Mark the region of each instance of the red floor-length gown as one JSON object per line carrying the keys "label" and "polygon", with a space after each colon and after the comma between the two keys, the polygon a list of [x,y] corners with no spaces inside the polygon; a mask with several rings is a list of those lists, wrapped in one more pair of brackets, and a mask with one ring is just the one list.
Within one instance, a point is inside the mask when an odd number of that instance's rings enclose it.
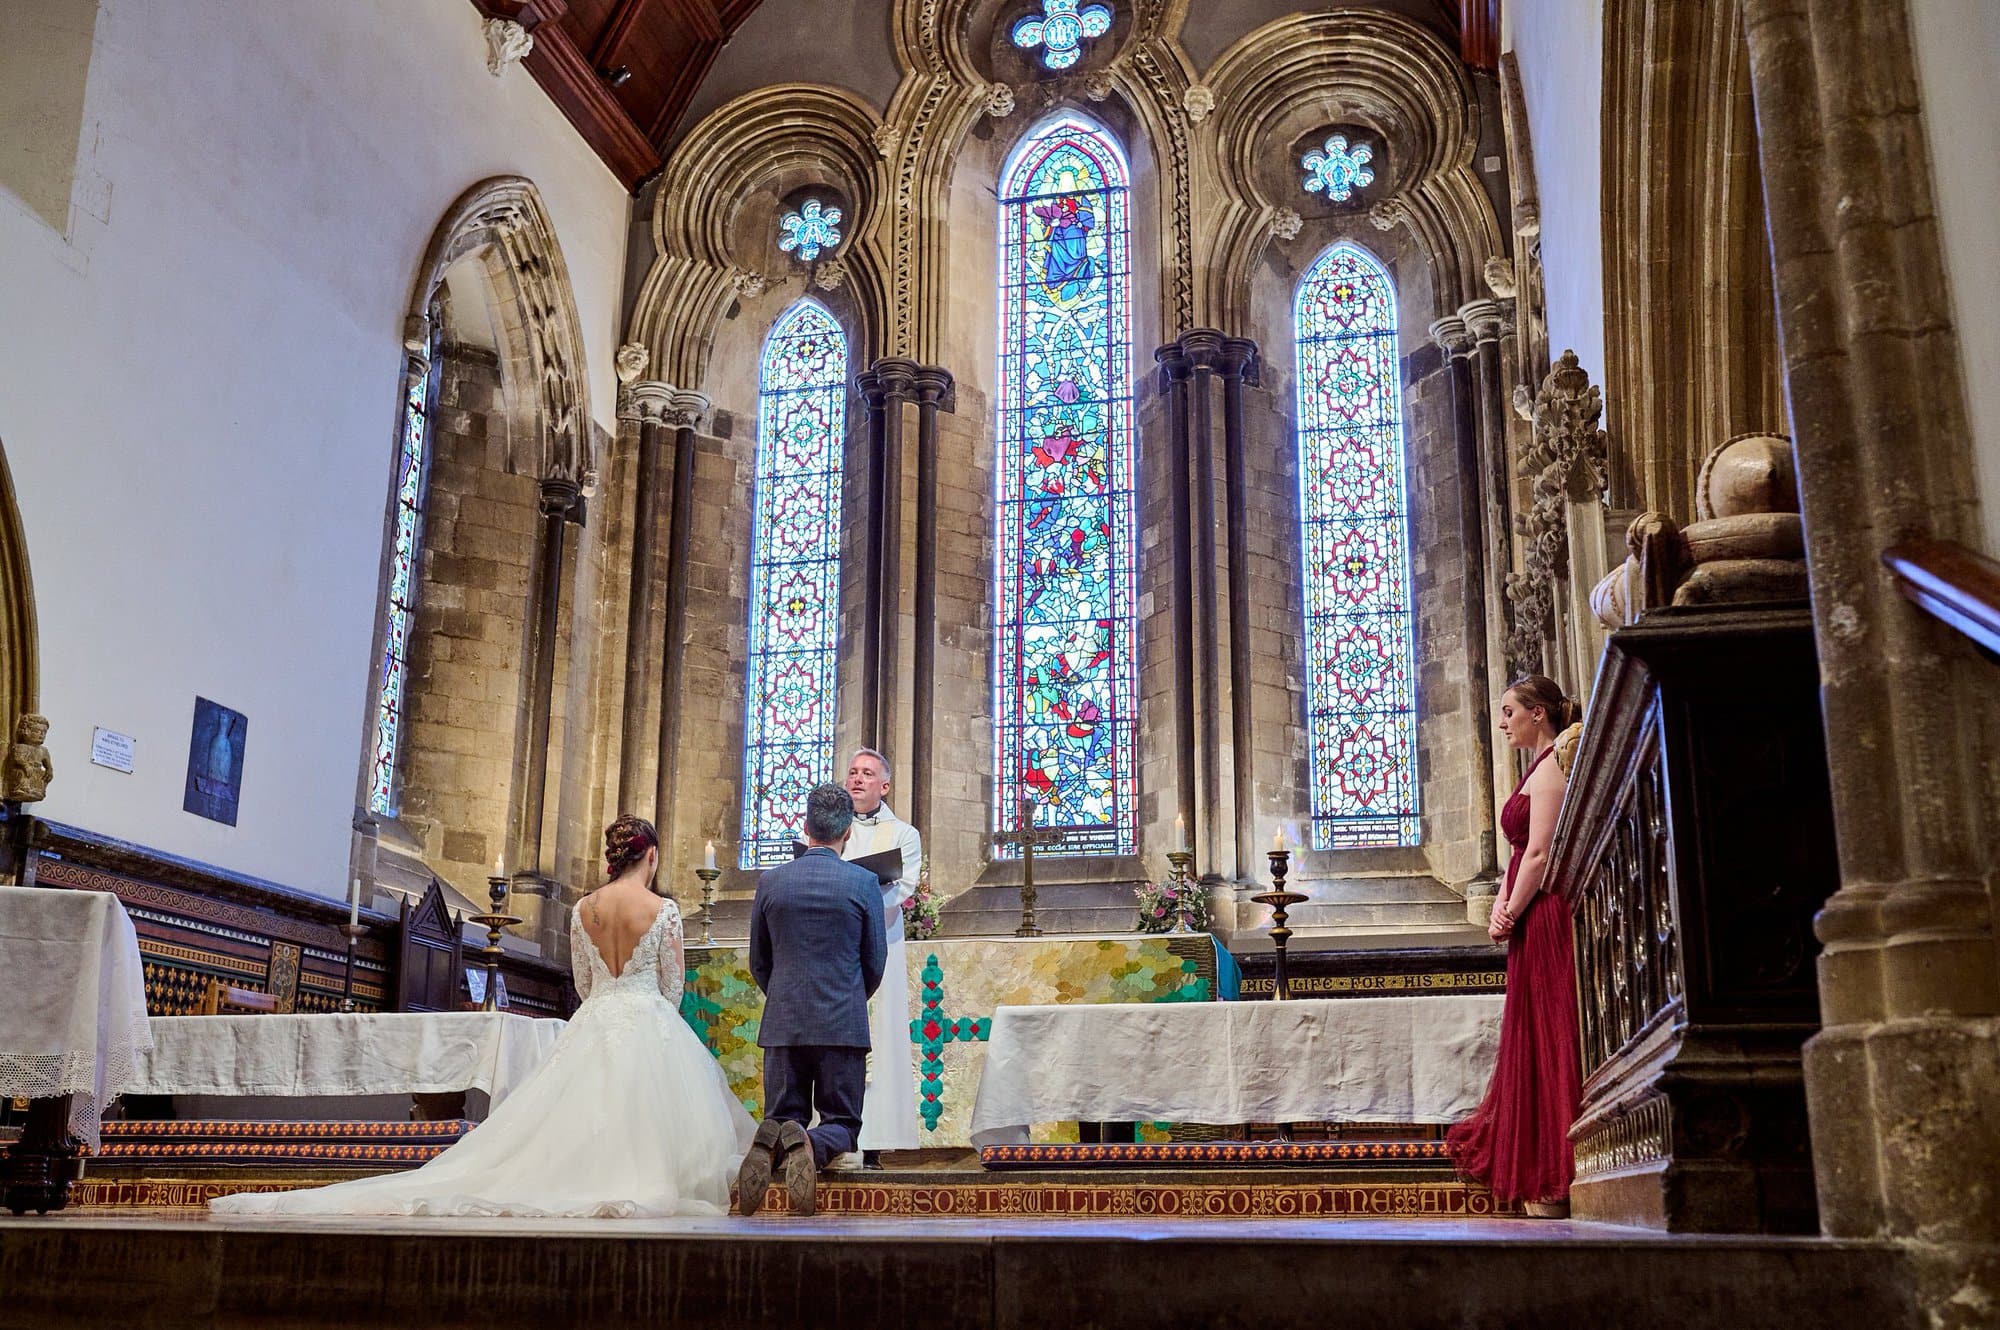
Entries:
{"label": "red floor-length gown", "polygon": [[[1571,917],[1563,901],[1537,891],[1510,938],[1501,1033],[1493,1078],[1485,1099],[1472,1116],[1450,1128],[1446,1145],[1461,1175],[1487,1185],[1498,1200],[1509,1203],[1561,1201],[1567,1197],[1574,1170],[1573,1151],[1567,1134],[1579,1106],[1580,1081]],[[1513,849],[1502,894],[1510,892],[1529,836],[1529,800],[1526,774],[1502,809],[1500,827]],[[1554,751],[1550,748],[1537,759],[1528,776]]]}

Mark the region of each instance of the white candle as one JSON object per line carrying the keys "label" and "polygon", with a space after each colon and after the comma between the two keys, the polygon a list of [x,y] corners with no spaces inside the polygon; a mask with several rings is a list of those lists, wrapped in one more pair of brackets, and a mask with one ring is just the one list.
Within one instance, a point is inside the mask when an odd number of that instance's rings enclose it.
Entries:
{"label": "white candle", "polygon": [[504,853],[496,856],[494,872],[494,877],[503,879],[506,875],[504,871]]}
{"label": "white candle", "polygon": [[1175,847],[1177,852],[1186,852],[1188,848],[1188,843],[1184,815],[1177,814],[1175,821]]}
{"label": "white candle", "polygon": [[1273,852],[1281,852],[1285,850],[1286,846],[1284,827],[1281,823],[1275,831],[1272,848]]}
{"label": "white candle", "polygon": [[715,847],[713,841],[707,841],[705,845],[703,866],[705,870],[715,870],[717,866],[715,854]]}
{"label": "white candle", "polygon": [[358,926],[358,915],[360,899],[361,882],[358,876],[352,879],[350,898],[350,926]]}

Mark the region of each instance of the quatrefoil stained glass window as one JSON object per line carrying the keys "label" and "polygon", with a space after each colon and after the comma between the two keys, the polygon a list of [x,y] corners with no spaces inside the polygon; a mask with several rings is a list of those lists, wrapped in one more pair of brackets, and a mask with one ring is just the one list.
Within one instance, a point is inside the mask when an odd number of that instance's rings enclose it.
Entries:
{"label": "quatrefoil stained glass window", "polygon": [[1050,70],[1061,70],[1077,64],[1083,41],[1105,34],[1111,28],[1112,12],[1105,5],[1096,3],[1079,5],[1078,0],[1044,0],[1042,14],[1023,17],[1014,24],[1010,34],[1013,44],[1024,50],[1040,50],[1042,63]]}

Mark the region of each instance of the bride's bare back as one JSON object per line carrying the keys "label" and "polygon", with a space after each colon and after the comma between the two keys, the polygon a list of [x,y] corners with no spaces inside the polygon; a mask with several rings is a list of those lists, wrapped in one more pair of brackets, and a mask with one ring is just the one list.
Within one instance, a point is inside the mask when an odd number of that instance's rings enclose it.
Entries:
{"label": "bride's bare back", "polygon": [[579,912],[586,933],[613,978],[621,975],[638,945],[652,927],[667,902],[652,892],[634,875],[611,882],[581,900]]}

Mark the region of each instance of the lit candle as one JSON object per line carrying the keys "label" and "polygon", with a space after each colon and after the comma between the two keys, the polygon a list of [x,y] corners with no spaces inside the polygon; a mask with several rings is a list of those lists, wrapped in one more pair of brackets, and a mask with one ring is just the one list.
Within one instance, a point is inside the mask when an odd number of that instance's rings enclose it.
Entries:
{"label": "lit candle", "polygon": [[356,876],[352,881],[350,896],[350,926],[357,926],[361,886],[360,878]]}
{"label": "lit candle", "polygon": [[1177,814],[1175,821],[1175,847],[1177,852],[1187,852],[1188,844],[1184,815]]}
{"label": "lit candle", "polygon": [[705,845],[703,866],[705,870],[713,871],[717,868],[714,842],[708,841]]}

